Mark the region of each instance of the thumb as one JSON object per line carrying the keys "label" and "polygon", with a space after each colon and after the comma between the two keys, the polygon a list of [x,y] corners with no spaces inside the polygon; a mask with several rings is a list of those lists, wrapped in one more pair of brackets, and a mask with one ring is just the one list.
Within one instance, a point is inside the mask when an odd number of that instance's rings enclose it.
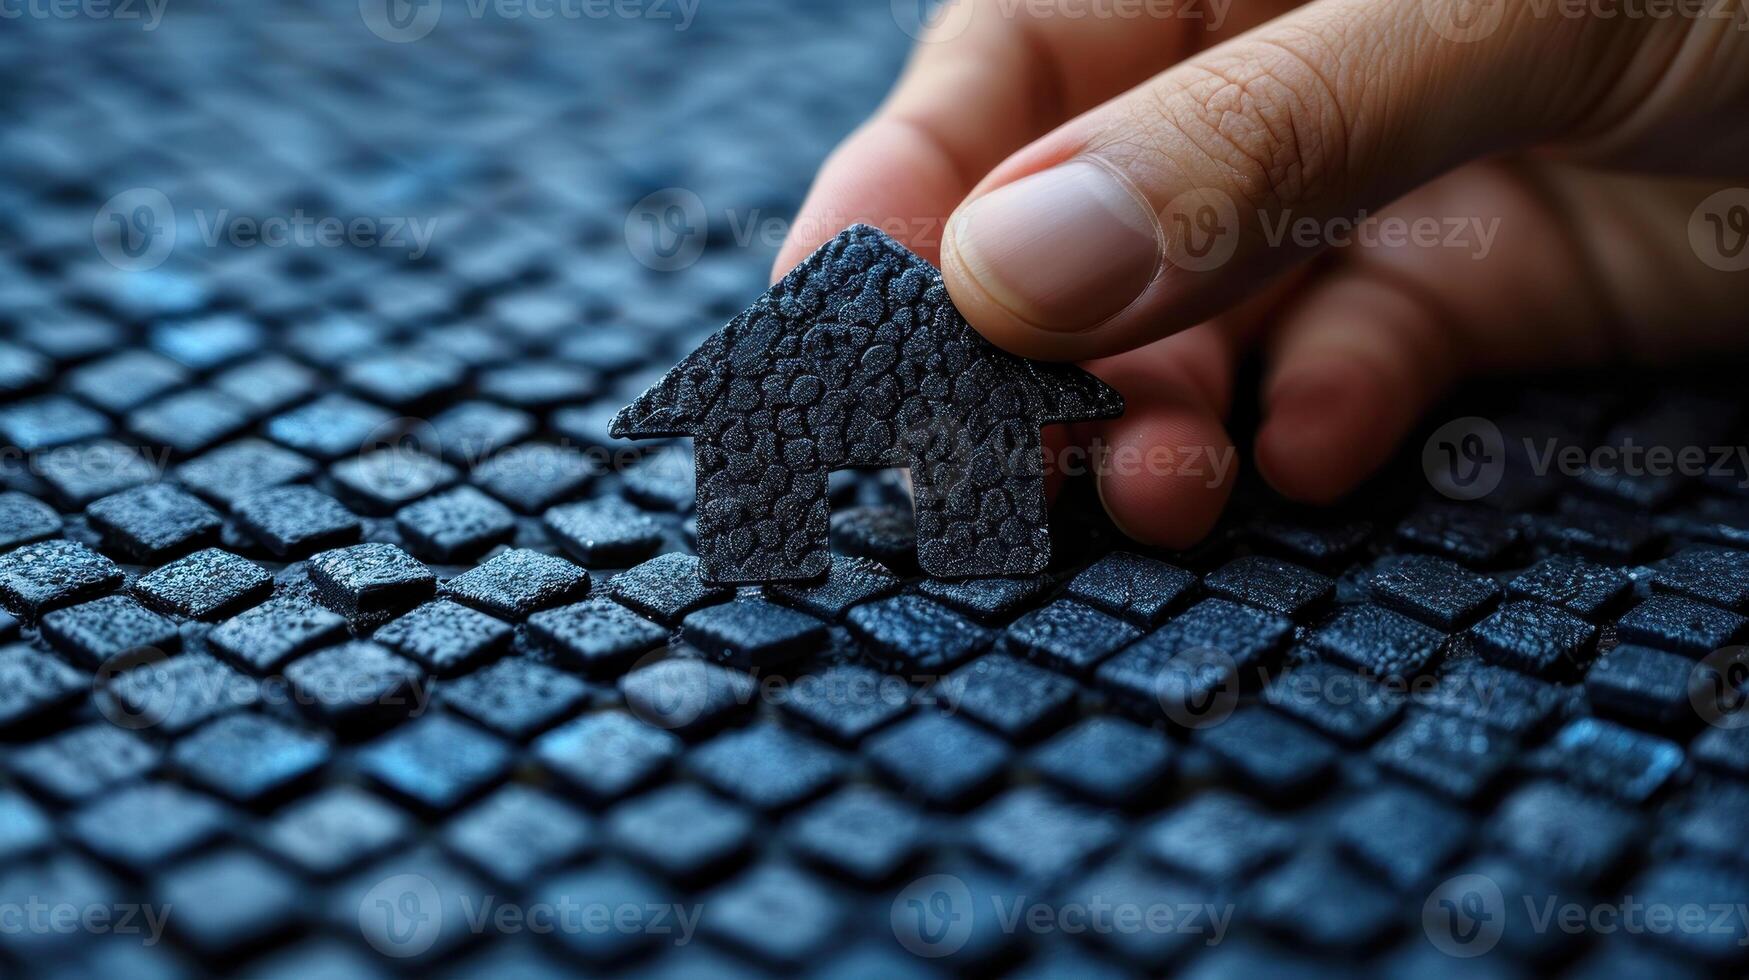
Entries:
{"label": "thumb", "polygon": [[990,340],[1020,355],[1078,361],[1120,353],[1209,318],[1250,294],[1271,275],[1339,239],[1347,216],[1381,205],[1465,160],[1591,128],[1596,106],[1616,104],[1609,91],[1656,33],[1685,27],[1665,21],[1613,22],[1550,15],[1544,5],[1487,0],[1316,0],[1304,7],[1191,59],[1057,129],[996,168],[954,214],[943,242],[943,266],[954,302]]}

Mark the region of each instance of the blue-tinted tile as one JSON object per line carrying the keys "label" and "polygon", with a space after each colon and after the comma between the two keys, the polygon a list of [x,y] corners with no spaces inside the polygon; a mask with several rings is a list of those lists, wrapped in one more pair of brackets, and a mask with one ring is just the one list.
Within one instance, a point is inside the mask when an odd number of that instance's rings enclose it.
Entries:
{"label": "blue-tinted tile", "polygon": [[177,480],[198,495],[219,506],[229,508],[240,498],[259,490],[307,479],[316,475],[317,465],[308,458],[265,441],[250,438],[237,440],[181,464],[174,472]]}
{"label": "blue-tinted tile", "polygon": [[594,676],[613,675],[622,671],[640,656],[665,642],[669,632],[666,628],[640,616],[625,607],[605,598],[596,598],[534,614],[528,618],[528,635],[532,640],[556,656]]}
{"label": "blue-tinted tile", "polygon": [[1621,570],[1565,555],[1547,558],[1510,581],[1507,587],[1509,596],[1557,606],[1594,621],[1607,613],[1627,597],[1632,587],[1632,581]]}
{"label": "blue-tinted tile", "polygon": [[338,501],[309,486],[292,485],[256,490],[232,501],[233,512],[242,526],[263,547],[282,560],[306,557],[317,552],[347,545],[358,541],[363,531],[360,521]]}
{"label": "blue-tinted tile", "polygon": [[788,825],[790,843],[806,860],[852,880],[873,884],[889,880],[916,855],[923,844],[925,822],[922,813],[880,790],[860,785],[849,787],[800,812]]}
{"label": "blue-tinted tile", "polygon": [[1498,599],[1499,587],[1492,579],[1471,572],[1454,562],[1432,556],[1408,556],[1391,560],[1370,580],[1369,589],[1377,601],[1445,631],[1452,631],[1474,620]]}
{"label": "blue-tinted tile", "polygon": [[1204,578],[1204,587],[1213,595],[1254,606],[1275,614],[1291,618],[1299,616],[1328,601],[1334,593],[1334,583],[1328,577],[1288,562],[1262,556],[1247,556],[1233,560]]}
{"label": "blue-tinted tile", "polygon": [[970,843],[985,856],[1019,876],[1029,881],[1051,881],[1086,865],[1119,840],[1122,825],[1112,814],[1094,807],[1066,800],[1049,790],[1034,786],[1011,790],[985,805],[969,818],[968,828]]}
{"label": "blue-tinted tile", "polygon": [[1627,611],[1617,623],[1617,631],[1622,642],[1640,644],[1700,658],[1737,642],[1749,633],[1749,618],[1690,599],[1672,595],[1655,595]]}
{"label": "blue-tinted tile", "polygon": [[1485,658],[1492,662],[1547,679],[1574,677],[1588,665],[1594,652],[1597,628],[1575,615],[1554,607],[1523,601],[1509,603],[1473,627],[1469,633]]}
{"label": "blue-tinted tile", "polygon": [[957,806],[972,802],[992,789],[1009,764],[1011,752],[1000,739],[966,722],[931,711],[915,716],[867,739],[864,752],[872,765],[902,791],[937,806]]}
{"label": "blue-tinted tile", "polygon": [[582,716],[540,737],[534,745],[535,756],[546,769],[594,802],[615,800],[641,788],[664,773],[683,748],[679,737],[641,721],[624,712],[608,711]]}
{"label": "blue-tinted tile", "polygon": [[797,659],[818,649],[826,640],[826,625],[812,616],[754,597],[748,597],[700,609],[686,616],[682,623],[682,639],[708,655],[744,667],[771,667]]}
{"label": "blue-tinted tile", "polygon": [[686,766],[698,779],[722,793],[760,810],[773,810],[793,807],[826,791],[841,775],[846,766],[836,750],[767,722],[717,736],[691,751]]}
{"label": "blue-tinted tile", "polygon": [[508,649],[514,630],[509,624],[473,609],[444,599],[425,603],[379,629],[371,636],[374,641],[416,661],[437,676],[454,676],[495,657]]}
{"label": "blue-tinted tile", "polygon": [[1643,804],[1680,774],[1686,761],[1682,747],[1674,742],[1595,718],[1581,718],[1567,724],[1530,760],[1533,767],[1584,788],[1588,788],[1628,804]]}
{"label": "blue-tinted tile", "polygon": [[420,809],[433,812],[446,812],[485,792],[504,777],[514,758],[509,746],[501,740],[469,724],[442,714],[432,714],[399,728],[366,747],[356,758],[362,772],[399,798]]}
{"label": "blue-tinted tile", "polygon": [[267,599],[272,590],[273,580],[268,572],[252,562],[216,548],[209,548],[162,566],[136,580],[133,591],[148,605],[171,614],[201,620],[225,619]]}
{"label": "blue-tinted tile", "polygon": [[579,709],[589,693],[588,685],[569,673],[520,657],[509,657],[469,675],[446,683],[441,689],[441,697],[447,707],[506,737],[525,740],[558,723]]}
{"label": "blue-tinted tile", "polygon": [[901,581],[882,565],[870,559],[834,555],[825,580],[817,584],[803,583],[772,584],[765,587],[766,593],[776,600],[799,608],[822,618],[840,619],[854,606],[888,596],[900,590]]}
{"label": "blue-tinted tile", "polygon": [[953,611],[920,596],[902,595],[854,607],[846,619],[851,632],[877,657],[897,668],[908,668],[927,673],[942,673],[964,662],[987,647],[995,637],[994,633]]}
{"label": "blue-tinted tile", "polygon": [[509,549],[486,562],[443,583],[442,592],[449,597],[503,619],[520,622],[533,613],[581,598],[591,588],[588,572],[563,559],[526,549]]}
{"label": "blue-tinted tile", "polygon": [[433,495],[396,511],[396,524],[410,551],[428,561],[450,563],[470,560],[511,539],[516,529],[515,515],[502,504],[476,489],[466,486]]}
{"label": "blue-tinted tile", "polygon": [[263,673],[274,670],[293,657],[344,638],[346,634],[346,619],[324,608],[294,596],[272,600],[243,612],[216,627],[208,637],[212,649],[253,673]]}
{"label": "blue-tinted tile", "polygon": [[251,805],[283,793],[315,775],[329,761],[332,751],[324,738],[260,715],[240,712],[214,722],[178,742],[170,756],[176,768],[197,785],[235,802]]}
{"label": "blue-tinted tile", "polygon": [[1003,638],[1007,648],[1025,658],[1065,673],[1086,677],[1102,661],[1142,636],[1140,629],[1107,613],[1076,601],[1059,600],[1022,616],[1009,626]]}
{"label": "blue-tinted tile", "polygon": [[268,438],[304,456],[326,461],[330,461],[361,452],[380,437],[390,435],[389,428],[395,416],[382,407],[338,394],[330,394],[266,421],[264,431]]}
{"label": "blue-tinted tile", "polygon": [[12,610],[32,618],[57,608],[67,606],[111,592],[122,584],[123,572],[114,563],[81,544],[63,540],[51,540],[23,546],[0,556],[0,599]]}
{"label": "blue-tinted tile", "polygon": [[443,845],[495,881],[518,887],[528,885],[538,876],[588,853],[595,846],[596,834],[591,818],[547,794],[515,784],[506,786],[451,820],[443,830]]}
{"label": "blue-tinted tile", "polygon": [[576,560],[585,564],[613,567],[628,566],[646,558],[660,546],[664,537],[664,529],[653,517],[615,497],[563,505],[548,510],[542,519],[559,547]]}
{"label": "blue-tinted tile", "polygon": [[1412,678],[1423,673],[1436,661],[1444,646],[1446,637],[1437,631],[1390,610],[1369,603],[1344,609],[1309,637],[1309,644],[1336,662],[1371,676],[1392,679]]}
{"label": "blue-tinted tile", "polygon": [[726,601],[734,596],[733,588],[708,585],[699,577],[698,558],[689,555],[670,553],[657,556],[614,577],[609,584],[609,591],[615,599],[660,622],[674,624],[687,614],[706,605]]}
{"label": "blue-tinted tile", "polygon": [[723,801],[694,786],[682,784],[659,789],[618,806],[608,816],[607,833],[616,848],[667,877],[689,885],[720,875],[742,857],[754,839],[755,823],[748,811]]}
{"label": "blue-tinted tile", "polygon": [[1030,766],[1046,779],[1073,794],[1111,805],[1131,803],[1156,790],[1170,769],[1175,753],[1173,745],[1157,732],[1114,717],[1088,718],[1035,749],[1029,757]]}
{"label": "blue-tinted tile", "polygon": [[962,666],[940,682],[932,692],[938,701],[966,717],[985,725],[1012,741],[1030,741],[1046,734],[1066,723],[1073,712],[1079,692],[1075,682],[1044,669],[1001,654],[989,654]]}

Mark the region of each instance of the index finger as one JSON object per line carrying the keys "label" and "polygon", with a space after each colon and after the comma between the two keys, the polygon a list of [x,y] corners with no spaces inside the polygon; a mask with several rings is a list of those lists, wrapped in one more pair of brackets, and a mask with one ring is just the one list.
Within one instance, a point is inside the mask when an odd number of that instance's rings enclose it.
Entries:
{"label": "index finger", "polygon": [[1183,15],[1188,6],[1171,5],[1177,16],[1117,16],[1118,6],[1094,0],[1075,18],[1001,0],[951,0],[935,18],[935,28],[919,42],[904,73],[876,114],[848,137],[823,165],[776,259],[773,278],[780,277],[849,224],[864,223],[878,227],[938,266],[945,220],[984,175],[1012,153],[1076,115],[1147,78],[1163,67],[1264,17],[1265,9],[1288,6],[1283,2],[1251,3],[1251,16],[1214,20]]}

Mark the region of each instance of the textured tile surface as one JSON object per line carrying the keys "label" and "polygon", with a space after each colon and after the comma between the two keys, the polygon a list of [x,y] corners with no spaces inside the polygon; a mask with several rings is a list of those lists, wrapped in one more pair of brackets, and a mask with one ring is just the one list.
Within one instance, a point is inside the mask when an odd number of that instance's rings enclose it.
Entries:
{"label": "textured tile surface", "polygon": [[[176,4],[152,32],[126,17],[24,17],[0,33],[8,86],[0,161],[0,899],[90,911],[172,905],[160,938],[0,926],[0,973],[45,977],[1135,977],[1742,976],[1741,930],[1575,935],[1539,919],[1546,909],[1734,907],[1748,890],[1749,688],[1720,647],[1743,642],[1749,526],[1740,363],[1543,375],[1456,388],[1365,488],[1329,507],[1288,504],[1240,457],[1221,522],[1185,552],[1128,542],[1079,476],[1057,489],[1045,573],[944,578],[919,573],[944,542],[953,559],[1034,554],[1045,515],[1007,490],[1043,429],[976,429],[1032,396],[935,350],[892,346],[940,296],[882,268],[856,286],[815,275],[770,321],[739,320],[759,360],[758,327],[834,311],[788,364],[744,364],[699,398],[722,424],[717,457],[676,436],[632,443],[610,437],[613,416],[768,289],[775,238],[832,145],[866,118],[903,65],[917,13],[887,4],[720,0],[675,31],[686,4],[644,4],[629,17],[472,16],[449,3],[428,36],[397,45],[370,29],[422,28],[437,4],[311,4],[265,19],[238,5]],[[217,215],[263,222],[298,212],[316,220],[378,217],[433,231],[426,247],[214,247],[201,234]],[[823,577],[733,590],[700,579],[700,533],[731,526],[759,533],[752,553],[820,555]],[[938,431],[985,452],[971,468],[913,467],[920,503],[897,470],[836,470],[792,485],[792,468]],[[1546,451],[1616,449],[1719,446],[1706,474],[1534,474]],[[698,495],[699,475],[807,508],[724,514]],[[1428,436],[1458,417],[1498,427],[1504,458]],[[117,268],[150,219],[180,234],[153,268]],[[1498,458],[1499,485],[1468,501],[1433,470],[1449,462],[1489,477]],[[1444,922],[1495,943],[1473,959],[1439,951]],[[1233,435],[1249,431],[1258,373],[1235,376]],[[163,190],[175,215],[135,211],[128,188]],[[169,648],[96,666],[91,659],[151,637]],[[932,232],[909,221],[887,232],[927,250]],[[544,909],[577,916],[540,933]]]}
{"label": "textured tile surface", "polygon": [[[1000,352],[970,329],[949,301],[939,272],[876,229],[860,225],[840,233],[622,412],[612,428],[616,436],[693,436],[697,449],[702,573],[713,582],[817,578],[827,570],[827,470],[851,466],[910,465],[916,501],[919,561],[927,571],[944,576],[1023,574],[1041,571],[1050,553],[1041,473],[1026,456],[1042,457],[1039,424],[1115,416],[1123,410],[1117,393],[1076,368],[1028,362]],[[779,447],[778,433],[794,437]]]}

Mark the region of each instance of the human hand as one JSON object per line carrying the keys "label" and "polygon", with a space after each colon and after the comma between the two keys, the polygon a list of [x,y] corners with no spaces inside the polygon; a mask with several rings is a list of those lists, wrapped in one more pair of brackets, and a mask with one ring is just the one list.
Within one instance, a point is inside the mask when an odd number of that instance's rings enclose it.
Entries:
{"label": "human hand", "polygon": [[[970,8],[942,12],[887,101],[825,163],[775,264],[781,274],[848,223],[879,226],[942,266],[951,295],[970,323],[999,347],[1034,358],[1079,360],[1126,395],[1124,418],[1072,427],[1068,438],[1179,460],[1188,452],[1232,455],[1225,424],[1237,358],[1259,346],[1267,363],[1254,461],[1264,477],[1289,499],[1327,503],[1352,489],[1383,463],[1440,391],[1467,372],[1659,357],[1749,343],[1749,194],[1727,181],[1749,173],[1749,7],[1703,0],[1662,18],[1621,10],[1484,0],[1240,0],[1217,25],[1209,3],[1112,0],[948,0]],[[1099,493],[1114,521],[1138,541],[1181,548],[1205,536],[1224,506],[1233,477],[1211,482],[1209,468],[1168,467],[1157,472],[1101,471]],[[1381,241],[1344,247],[1344,220],[1364,212]]]}

